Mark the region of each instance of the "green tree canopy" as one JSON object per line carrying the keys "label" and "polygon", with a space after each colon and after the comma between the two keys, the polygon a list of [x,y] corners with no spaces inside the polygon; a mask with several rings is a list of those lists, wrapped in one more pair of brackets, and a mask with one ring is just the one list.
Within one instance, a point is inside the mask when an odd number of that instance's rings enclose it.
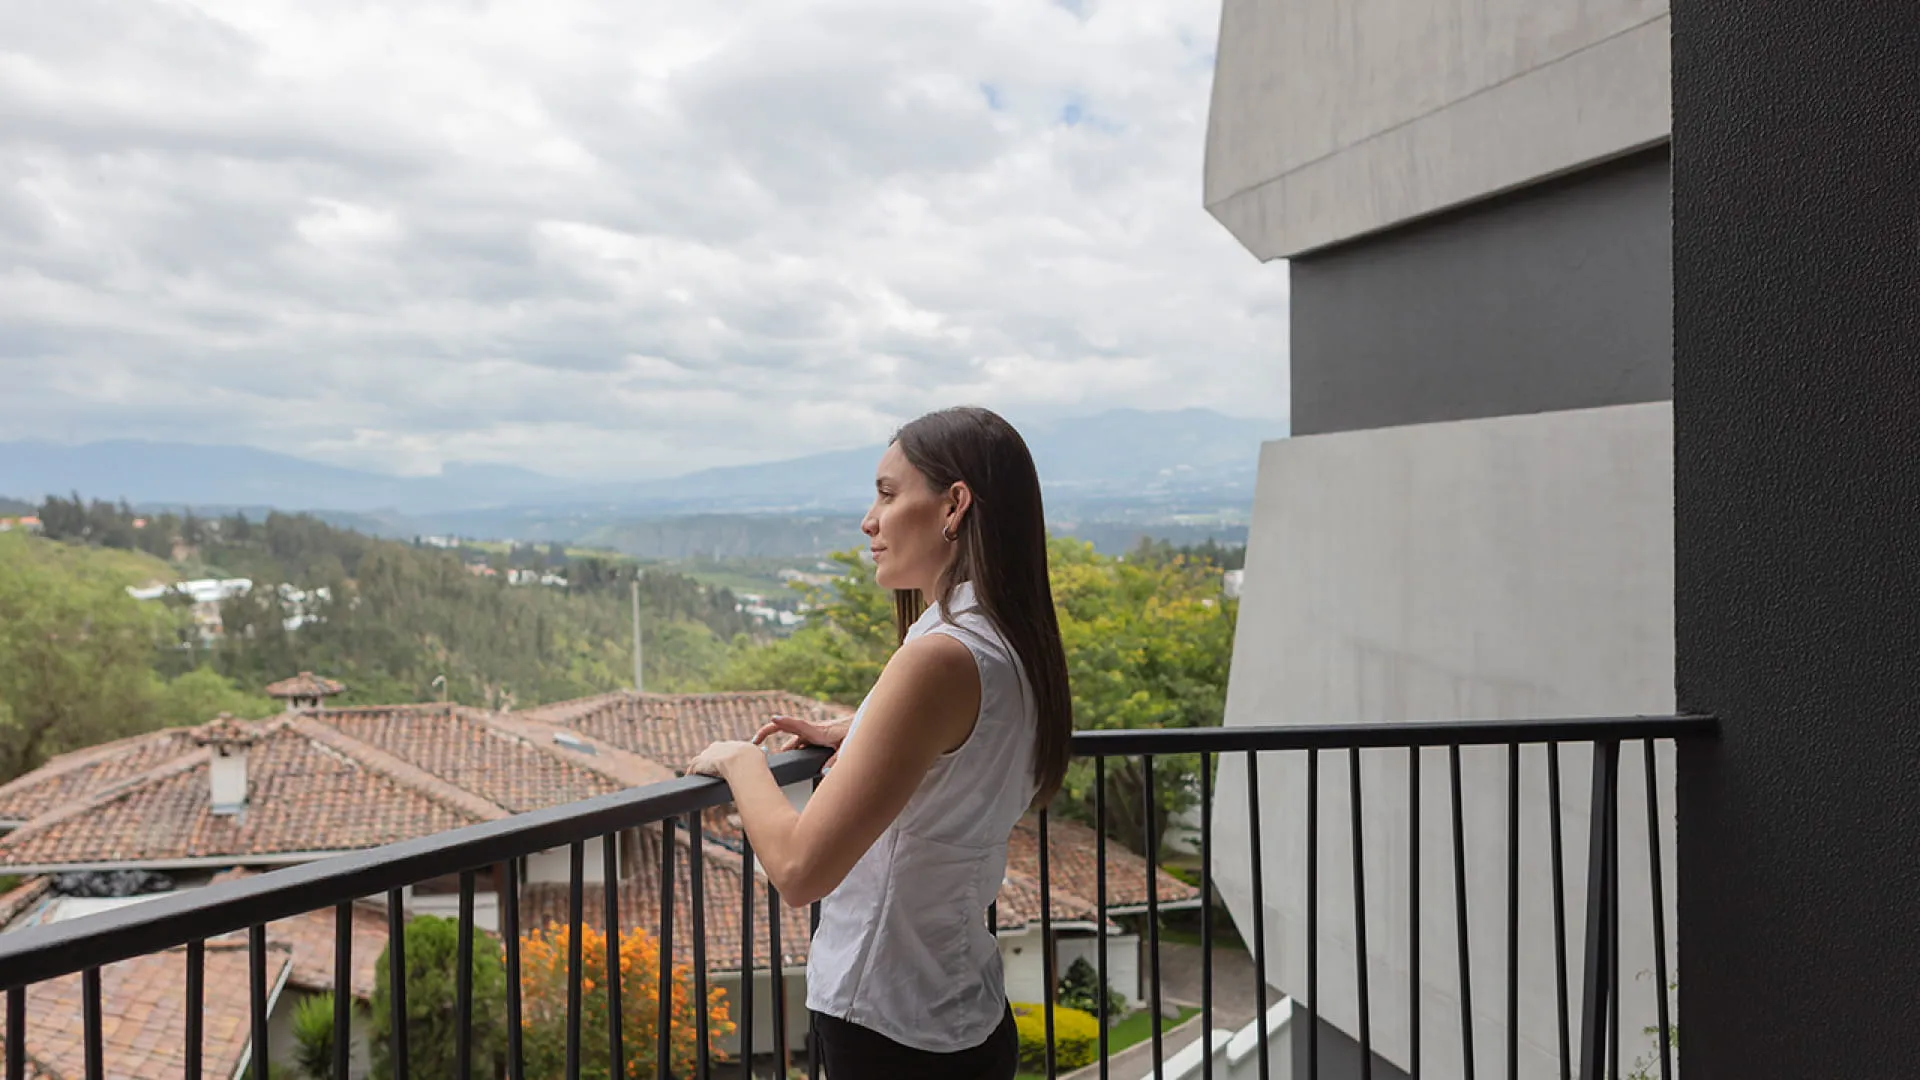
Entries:
{"label": "green tree canopy", "polygon": [[[456,978],[458,969],[459,928],[457,920],[420,914],[407,922],[404,932],[408,1076],[394,1077],[390,962],[391,946],[383,950],[376,963],[375,987],[370,1003],[369,1026],[373,1076],[398,1080],[438,1080],[455,1075]],[[477,1073],[493,1075],[505,1050],[505,971],[499,943],[478,928],[472,930],[472,1049]]]}

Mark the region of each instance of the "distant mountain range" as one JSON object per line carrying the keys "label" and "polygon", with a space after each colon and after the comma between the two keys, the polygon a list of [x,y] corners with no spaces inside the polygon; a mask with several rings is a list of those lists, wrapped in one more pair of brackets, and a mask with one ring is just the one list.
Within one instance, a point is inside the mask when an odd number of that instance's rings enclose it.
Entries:
{"label": "distant mountain range", "polygon": [[[150,508],[191,506],[203,512],[309,511],[341,525],[389,535],[436,533],[533,539],[576,539],[632,522],[694,515],[832,517],[866,506],[880,446],[827,453],[771,463],[710,469],[668,479],[617,483],[579,483],[512,466],[449,464],[438,477],[400,477],[314,462],[252,447],[117,440],[71,446],[44,442],[0,443],[0,494],[30,499],[71,492]],[[1284,422],[1236,418],[1203,409],[1162,412],[1120,409],[1088,417],[1024,425],[1044,482],[1051,519],[1126,522],[1227,512],[1241,521],[1250,507],[1260,442],[1286,435]]]}

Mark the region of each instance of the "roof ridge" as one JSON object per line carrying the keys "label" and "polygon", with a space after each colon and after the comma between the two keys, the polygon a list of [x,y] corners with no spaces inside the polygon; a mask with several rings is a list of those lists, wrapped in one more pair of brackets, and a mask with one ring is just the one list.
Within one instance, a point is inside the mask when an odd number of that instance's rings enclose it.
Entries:
{"label": "roof ridge", "polygon": [[151,784],[193,770],[210,759],[210,749],[199,747],[132,776],[113,786],[61,805],[29,821],[0,839],[0,854],[24,837],[31,838],[54,826],[93,811],[125,797],[133,791]]}
{"label": "roof ridge", "polygon": [[67,775],[82,768],[105,761],[149,743],[177,737],[191,728],[169,727],[128,736],[56,755],[35,769],[0,785],[0,799],[16,790],[31,787],[40,782]]}
{"label": "roof ridge", "polygon": [[[535,718],[522,714],[476,713],[470,720],[502,735],[519,740],[537,752],[564,763],[581,768],[626,786],[635,786],[675,779],[678,773],[670,767],[641,754],[626,750],[551,720]],[[562,733],[592,747],[596,753],[590,756],[566,753],[550,740],[537,738],[526,728],[544,728],[547,733]]]}
{"label": "roof ridge", "polygon": [[390,712],[408,712],[461,709],[470,707],[450,702],[409,702],[385,704],[369,704],[342,706],[302,707],[284,712],[283,716],[318,716],[338,714],[363,715]]}
{"label": "roof ridge", "polygon": [[288,722],[292,729],[318,745],[337,752],[391,781],[482,821],[495,820],[511,816],[510,812],[497,804],[382,750],[361,741],[327,724],[316,715],[298,714]]}

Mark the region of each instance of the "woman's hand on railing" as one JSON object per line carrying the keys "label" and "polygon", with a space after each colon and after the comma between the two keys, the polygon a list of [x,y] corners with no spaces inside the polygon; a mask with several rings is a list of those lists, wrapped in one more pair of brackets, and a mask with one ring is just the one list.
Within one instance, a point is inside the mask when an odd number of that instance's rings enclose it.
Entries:
{"label": "woman's hand on railing", "polygon": [[[755,745],[768,745],[770,750],[779,751],[791,750],[806,745],[832,749],[836,752],[823,764],[823,769],[833,765],[838,756],[838,751],[849,730],[851,718],[821,721],[776,714],[752,738]],[[766,741],[776,736],[784,736],[781,742],[771,746]]]}
{"label": "woman's hand on railing", "polygon": [[728,770],[736,763],[749,759],[764,762],[764,750],[752,743],[735,740],[713,742],[688,763],[686,770],[687,774],[711,776],[732,782]]}

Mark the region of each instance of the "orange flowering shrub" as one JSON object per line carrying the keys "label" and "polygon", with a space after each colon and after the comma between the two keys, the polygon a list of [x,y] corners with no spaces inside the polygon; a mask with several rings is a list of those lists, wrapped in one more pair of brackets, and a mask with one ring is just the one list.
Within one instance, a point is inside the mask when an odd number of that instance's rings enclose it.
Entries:
{"label": "orange flowering shrub", "polygon": [[[610,1071],[607,1041],[607,938],[602,931],[582,926],[581,1075],[586,1080],[634,1080],[655,1075],[659,997],[659,949],[656,937],[639,927],[626,931],[619,938],[618,959],[624,1061],[620,1073]],[[558,923],[526,933],[521,942],[521,976],[523,1051],[529,1076],[560,1076],[564,1071],[567,1022],[569,926]],[[671,1073],[691,1076],[696,1068],[697,1030],[691,966],[680,962],[672,967]],[[710,1038],[716,1039],[734,1031],[723,989],[709,988],[706,1005]]]}

